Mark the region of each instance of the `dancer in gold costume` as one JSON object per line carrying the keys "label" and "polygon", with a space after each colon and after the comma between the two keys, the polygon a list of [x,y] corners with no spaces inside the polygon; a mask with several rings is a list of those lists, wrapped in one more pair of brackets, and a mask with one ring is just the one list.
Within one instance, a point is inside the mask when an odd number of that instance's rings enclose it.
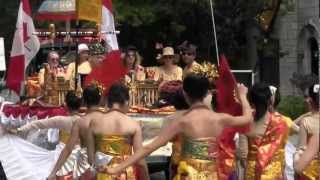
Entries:
{"label": "dancer in gold costume", "polygon": [[285,163],[284,149],[286,144],[289,132],[289,128],[286,122],[285,117],[278,113],[271,113],[267,111],[270,105],[270,99],[272,95],[270,89],[267,85],[263,84],[255,84],[249,91],[249,100],[251,104],[255,110],[255,121],[251,124],[250,131],[244,135],[240,135],[240,145],[243,138],[247,138],[248,143],[247,147],[242,144],[240,147],[241,148],[248,148],[246,163],[245,175],[245,179],[250,180],[266,180],[283,179],[283,175],[284,171]]}
{"label": "dancer in gold costume", "polygon": [[[111,109],[99,119],[92,120],[90,123],[90,127],[88,131],[88,158],[90,163],[95,165],[99,168],[113,167],[120,163],[129,157],[132,153],[137,151],[142,148],[142,131],[139,123],[130,119],[125,113],[128,111],[129,91],[124,85],[116,83],[111,86],[107,97],[108,107]],[[148,172],[146,164],[144,160],[141,160],[133,166],[127,167],[119,176],[115,176],[102,172],[97,173],[96,180],[114,180],[118,178],[128,180],[148,179]],[[112,160],[109,162],[105,161],[112,155]]]}
{"label": "dancer in gold costume", "polygon": [[179,162],[178,172],[174,179],[180,179],[185,178],[193,180],[213,180],[217,179],[216,160],[216,155],[209,154],[209,152],[214,152],[209,148],[214,148],[217,143],[215,139],[219,136],[225,126],[238,126],[246,124],[252,121],[252,112],[250,107],[246,98],[247,90],[246,86],[240,85],[238,86],[237,91],[238,97],[243,109],[243,115],[235,117],[227,114],[212,112],[203,102],[203,100],[208,93],[209,83],[208,79],[200,75],[190,74],[183,80],[183,89],[187,101],[191,106],[190,110],[184,114],[184,116],[174,121],[164,128],[153,142],[144,147],[118,166],[112,168],[108,168],[107,172],[111,174],[117,174],[137,161],[163,145],[179,134],[182,136],[182,143],[181,158]]}

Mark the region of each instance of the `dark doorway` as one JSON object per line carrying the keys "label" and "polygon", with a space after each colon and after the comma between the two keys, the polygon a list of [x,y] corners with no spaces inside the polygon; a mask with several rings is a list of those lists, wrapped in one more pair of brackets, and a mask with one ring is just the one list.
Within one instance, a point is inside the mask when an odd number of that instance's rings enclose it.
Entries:
{"label": "dark doorway", "polygon": [[317,40],[314,38],[310,38],[309,41],[311,58],[311,70],[312,74],[314,74],[318,76],[319,74],[319,48]]}
{"label": "dark doorway", "polygon": [[279,40],[277,39],[269,39],[262,42],[260,42],[261,46],[259,50],[258,48],[259,56],[259,61],[258,65],[259,67],[260,81],[265,83],[279,87],[280,80],[279,75]]}

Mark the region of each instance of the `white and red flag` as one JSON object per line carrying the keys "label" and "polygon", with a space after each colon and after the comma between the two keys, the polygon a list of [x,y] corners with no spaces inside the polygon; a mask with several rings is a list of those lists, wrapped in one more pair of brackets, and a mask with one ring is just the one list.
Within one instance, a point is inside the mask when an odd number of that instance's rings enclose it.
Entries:
{"label": "white and red flag", "polygon": [[[112,4],[111,0],[102,0],[102,16],[101,29],[102,31],[111,32],[115,32],[115,22],[113,13],[112,8]],[[119,48],[117,38],[115,33],[111,33],[103,35],[105,40],[111,48],[113,50],[119,50]]]}
{"label": "white and red flag", "polygon": [[109,88],[113,83],[118,81],[122,78],[127,74],[127,70],[124,66],[121,61],[119,48],[116,34],[111,32],[115,32],[115,22],[113,13],[112,8],[112,0],[102,0],[102,12],[101,31],[110,32],[106,34],[102,34],[102,38],[106,41],[111,49],[107,54],[104,61],[102,65],[92,70],[92,72],[87,76],[85,84],[89,84],[95,81],[99,82],[104,86],[105,90],[105,94],[107,93]]}
{"label": "white and red flag", "polygon": [[35,30],[35,29],[31,15],[31,10],[30,5],[28,0],[21,0],[20,2],[17,21],[16,26],[16,30],[14,36],[12,47],[7,75],[6,82],[7,87],[13,90],[18,94],[19,94],[25,78],[25,71],[30,62],[36,55],[40,47],[40,43],[38,37],[32,34]]}

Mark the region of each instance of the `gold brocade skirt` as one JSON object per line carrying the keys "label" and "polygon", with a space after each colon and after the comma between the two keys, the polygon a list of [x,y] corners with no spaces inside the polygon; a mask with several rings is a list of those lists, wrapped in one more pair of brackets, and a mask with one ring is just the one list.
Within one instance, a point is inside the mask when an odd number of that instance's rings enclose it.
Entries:
{"label": "gold brocade skirt", "polygon": [[186,158],[179,162],[178,171],[177,175],[174,178],[174,180],[183,180],[181,179],[188,180],[218,180],[218,175],[217,171],[216,162],[211,160],[203,160],[188,158]]}
{"label": "gold brocade skirt", "polygon": [[250,160],[248,160],[245,175],[245,180],[282,180],[283,178],[284,166],[283,162],[279,161],[276,161],[270,162],[270,164],[263,169],[262,172],[258,172],[256,168],[256,161]]}
{"label": "gold brocade skirt", "polygon": [[[131,167],[126,168],[126,170],[122,173],[118,175],[109,175],[105,173],[97,173],[96,180],[137,180],[137,172],[136,172],[134,167],[133,166],[129,166]],[[121,163],[124,159],[127,159],[124,157],[113,157],[113,158],[110,164],[109,164],[104,167],[112,167],[116,166]]]}
{"label": "gold brocade skirt", "polygon": [[318,159],[314,159],[316,160],[311,161],[310,165],[303,171],[302,175],[299,175],[299,179],[308,180],[318,180],[320,179],[319,175],[320,165],[320,161]]}

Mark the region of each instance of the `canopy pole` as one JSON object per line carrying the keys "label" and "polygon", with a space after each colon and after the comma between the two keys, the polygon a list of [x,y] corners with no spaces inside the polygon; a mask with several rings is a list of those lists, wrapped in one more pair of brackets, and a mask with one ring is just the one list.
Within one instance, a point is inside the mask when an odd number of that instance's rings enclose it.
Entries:
{"label": "canopy pole", "polygon": [[217,39],[216,28],[215,23],[214,12],[212,0],[210,0],[210,2],[211,13],[212,19],[213,31],[214,37],[215,47],[216,53],[217,63],[219,67],[219,52]]}

